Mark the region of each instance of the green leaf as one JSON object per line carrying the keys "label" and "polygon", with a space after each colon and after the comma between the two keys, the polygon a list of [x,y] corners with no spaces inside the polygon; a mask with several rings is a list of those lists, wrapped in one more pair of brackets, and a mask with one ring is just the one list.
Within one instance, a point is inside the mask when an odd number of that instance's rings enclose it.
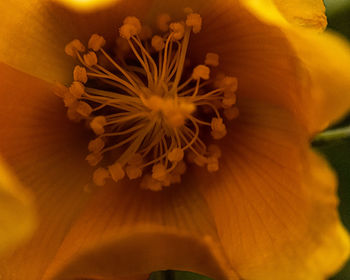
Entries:
{"label": "green leaf", "polygon": [[[341,140],[329,143],[326,145],[318,148],[326,157],[332,166],[335,170],[338,176],[339,184],[338,191],[339,189],[340,204],[339,209],[342,220],[345,226],[350,230],[350,165],[350,139]],[[350,279],[350,262],[348,262],[340,273],[331,279],[335,280],[339,280]]]}

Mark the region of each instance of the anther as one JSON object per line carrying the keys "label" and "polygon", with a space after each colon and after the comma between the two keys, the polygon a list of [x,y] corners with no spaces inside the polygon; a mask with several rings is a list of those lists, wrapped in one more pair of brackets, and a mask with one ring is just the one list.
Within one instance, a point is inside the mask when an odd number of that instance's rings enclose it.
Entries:
{"label": "anther", "polygon": [[91,166],[95,166],[101,161],[103,157],[102,154],[98,153],[91,153],[85,158]]}
{"label": "anther", "polygon": [[224,115],[228,120],[232,120],[238,117],[239,113],[239,111],[237,107],[230,107],[232,108],[228,108],[224,109]]}
{"label": "anther", "polygon": [[162,186],[161,182],[155,179],[151,176],[147,174],[147,175],[144,176],[141,182],[140,186],[143,190],[144,189],[155,191],[159,191],[162,190]]}
{"label": "anther", "polygon": [[224,108],[229,108],[236,103],[236,95],[233,94],[232,96],[225,97],[225,95],[222,101],[222,104]]}
{"label": "anther", "polygon": [[193,160],[195,164],[201,167],[203,167],[207,162],[207,158],[201,155],[197,155],[195,156],[194,156]]}
{"label": "anther", "polygon": [[96,65],[98,61],[97,57],[95,52],[94,52],[91,51],[86,54],[84,54],[83,58],[86,65],[89,67]]}
{"label": "anther", "polygon": [[135,26],[134,26],[130,24],[123,24],[119,29],[120,36],[125,39],[129,39],[133,36],[137,34],[137,30],[136,30]]}
{"label": "anther", "polygon": [[156,35],[152,37],[151,44],[153,48],[157,51],[161,51],[164,47],[165,46],[165,42],[164,42],[163,38],[157,35]]}
{"label": "anther", "polygon": [[205,60],[205,64],[211,66],[215,67],[219,65],[219,55],[215,53],[207,53],[206,56]]}
{"label": "anther", "polygon": [[107,123],[105,117],[103,116],[97,116],[90,122],[90,126],[93,131],[98,135],[102,135],[104,132],[104,127],[106,124]]}
{"label": "anther", "polygon": [[173,170],[173,174],[179,175],[183,175],[186,171],[186,163],[182,160],[178,162],[177,163],[174,169]]}
{"label": "anther", "polygon": [[196,13],[191,13],[187,15],[186,24],[187,26],[192,27],[193,34],[194,33],[199,33],[201,29],[202,23],[202,19],[200,15]]}
{"label": "anther", "polygon": [[203,65],[197,65],[193,70],[193,71],[192,75],[193,79],[198,80],[201,78],[201,79],[208,80],[209,78],[210,72],[210,70],[207,66]]}
{"label": "anther", "polygon": [[167,174],[167,173],[166,169],[164,165],[160,163],[153,165],[152,172],[152,178],[156,179],[156,180],[160,181],[164,180]]}
{"label": "anther", "polygon": [[163,13],[165,14],[160,14],[157,18],[157,27],[158,27],[160,31],[164,32],[168,31],[169,27],[169,23],[171,20],[171,18],[169,14]]}
{"label": "anther", "polygon": [[142,169],[140,167],[132,165],[128,165],[125,169],[125,171],[129,179],[134,179],[138,178],[142,176]]}
{"label": "anther", "polygon": [[124,178],[125,174],[124,169],[123,171],[122,165],[118,162],[117,162],[107,168],[112,178],[115,182],[117,182],[122,179]]}
{"label": "anther", "polygon": [[186,14],[190,14],[193,13],[193,9],[189,7],[185,7],[184,9],[184,13]]}
{"label": "anther", "polygon": [[237,90],[238,86],[238,82],[236,77],[225,76],[222,81],[222,85],[225,89],[224,93],[227,94],[227,92],[235,92]]}
{"label": "anther", "polygon": [[142,165],[143,161],[143,158],[141,154],[137,153],[135,154],[128,160],[128,164],[131,165],[137,166]]}
{"label": "anther", "polygon": [[213,156],[209,157],[208,156],[207,163],[207,169],[209,172],[213,172],[218,171],[219,167],[219,165],[218,158]]}
{"label": "anther", "polygon": [[75,80],[69,88],[69,91],[75,98],[79,98],[84,94],[85,90],[84,85],[80,82],[76,81]]}
{"label": "anther", "polygon": [[70,106],[68,107],[67,111],[67,115],[68,119],[74,122],[79,122],[84,118],[76,111],[77,103],[79,102],[76,102],[74,103]]}
{"label": "anther", "polygon": [[175,148],[169,152],[167,158],[168,156],[169,161],[174,162],[178,162],[182,160],[184,156],[184,151],[180,148]]}
{"label": "anther", "polygon": [[107,179],[111,176],[110,175],[107,169],[101,167],[97,169],[96,169],[93,174],[93,181],[97,186],[101,186],[105,185],[106,179]]}
{"label": "anther", "polygon": [[133,16],[129,16],[124,19],[123,24],[128,24],[134,26],[136,31],[136,34],[139,34],[141,32],[142,28],[141,22],[140,21],[137,17]]}
{"label": "anther", "polygon": [[221,118],[213,118],[211,122],[211,130],[212,128],[211,135],[212,135],[214,139],[220,139],[224,137],[227,133],[225,124],[223,123],[223,119]]}
{"label": "anther", "polygon": [[97,34],[93,34],[90,38],[88,42],[88,48],[91,49],[96,52],[100,50],[105,44],[106,43],[105,39],[101,36]]}
{"label": "anther", "polygon": [[88,79],[87,74],[85,67],[83,67],[76,65],[78,66],[75,66],[73,73],[74,80],[85,84],[86,83]]}
{"label": "anther", "polygon": [[101,139],[103,138],[99,137],[95,139],[90,141],[88,145],[88,149],[89,151],[94,153],[98,153],[104,148],[105,144],[105,142]]}
{"label": "anther", "polygon": [[64,103],[66,107],[70,107],[75,103],[77,102],[77,97],[70,92],[72,91],[66,91],[63,98]]}
{"label": "anther", "polygon": [[77,105],[76,111],[81,115],[86,118],[89,117],[93,110],[91,106],[87,103],[82,101],[79,101]]}
{"label": "anther", "polygon": [[180,22],[173,22],[175,23],[171,23],[169,27],[170,29],[173,33],[173,37],[175,40],[179,40],[183,38],[185,31],[184,24]]}
{"label": "anther", "polygon": [[85,51],[85,47],[84,46],[79,40],[75,39],[69,43],[65,46],[65,53],[70,56],[75,57],[77,51],[79,52],[83,52]]}

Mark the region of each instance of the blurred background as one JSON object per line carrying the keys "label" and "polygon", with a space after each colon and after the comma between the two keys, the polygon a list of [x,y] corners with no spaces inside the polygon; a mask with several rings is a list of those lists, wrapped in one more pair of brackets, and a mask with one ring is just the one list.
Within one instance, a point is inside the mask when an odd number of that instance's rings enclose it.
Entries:
{"label": "blurred background", "polygon": [[[339,190],[340,204],[339,209],[342,220],[346,227],[350,230],[350,136],[348,139],[335,141],[324,143],[314,143],[314,148],[324,154],[337,173],[339,181]],[[344,35],[350,40],[350,0],[324,0],[327,9],[328,23],[328,28],[338,32]],[[210,278],[187,272],[169,271],[164,272],[156,272],[151,275],[151,280],[211,280]],[[339,273],[329,280],[350,280],[350,260]],[[344,120],[333,126],[336,127],[341,127],[350,126],[350,113]]]}

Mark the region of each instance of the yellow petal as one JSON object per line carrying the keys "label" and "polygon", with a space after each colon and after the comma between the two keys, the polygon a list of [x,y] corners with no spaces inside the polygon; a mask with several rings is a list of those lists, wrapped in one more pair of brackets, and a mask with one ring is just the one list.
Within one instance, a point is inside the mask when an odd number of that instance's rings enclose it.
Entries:
{"label": "yellow petal", "polygon": [[336,182],[334,175],[323,160],[307,149],[305,133],[298,123],[286,112],[277,108],[249,101],[240,105],[241,114],[230,130],[223,145],[224,149],[219,171],[215,177],[203,177],[202,173],[198,175],[198,182],[214,215],[220,237],[231,263],[243,279],[256,279],[311,280],[325,279],[339,269],[349,255],[349,237],[340,222],[337,211]]}
{"label": "yellow petal", "polygon": [[52,265],[45,276],[49,279],[55,274],[55,279],[76,278],[90,278],[99,277],[109,279],[137,274],[145,274],[153,271],[171,269],[192,271],[218,279],[238,279],[233,273],[222,253],[212,218],[202,197],[193,187],[190,176],[180,185],[176,185],[160,192],[156,192],[140,189],[138,185],[127,181],[106,186],[97,193],[87,207],[85,212],[66,237]]}
{"label": "yellow petal", "polygon": [[61,3],[69,7],[78,11],[79,12],[95,10],[95,11],[98,10],[109,7],[116,2],[121,0],[56,0],[56,2]]}
{"label": "yellow petal", "polygon": [[2,20],[0,27],[0,61],[8,64],[20,70],[49,81],[59,80],[61,82],[67,82],[72,80],[72,64],[76,62],[64,53],[64,46],[72,40],[76,38],[80,38],[85,45],[91,34],[98,33],[110,39],[114,42],[116,33],[116,29],[124,17],[131,15],[142,16],[147,9],[150,0],[144,1],[130,0],[132,1],[118,1],[113,5],[101,10],[84,13],[73,11],[59,4],[52,1],[30,0],[10,0],[5,2],[1,0],[0,7],[0,17]]}
{"label": "yellow petal", "polygon": [[290,1],[278,0],[240,0],[240,2],[264,20],[271,23],[284,24],[290,23],[293,25],[310,28],[318,30],[323,30],[327,25],[327,19],[325,13],[325,8],[323,0],[294,0]]}
{"label": "yellow petal", "polygon": [[287,20],[292,23],[300,26],[322,30],[327,26],[327,19],[325,13],[325,6],[323,0],[294,0],[290,1],[280,0],[272,0],[278,9]]}
{"label": "yellow petal", "polygon": [[350,44],[338,35],[328,32],[319,34],[311,32],[305,30],[298,32],[298,30],[291,29],[284,32],[294,49],[301,63],[302,69],[305,73],[301,73],[299,78],[303,83],[303,90],[306,97],[302,102],[302,106],[304,106],[304,110],[301,114],[308,127],[310,132],[318,132],[322,130],[345,115],[350,109],[350,73],[349,69],[350,61]]}
{"label": "yellow petal", "polygon": [[0,216],[0,257],[7,251],[15,245],[20,242],[27,239],[33,232],[35,225],[35,217],[31,198],[27,192],[23,188],[17,179],[9,170],[1,158],[0,159],[0,203],[1,207]]}
{"label": "yellow petal", "polygon": [[0,63],[0,74],[2,81],[0,87],[0,152],[6,161],[19,179],[33,194],[38,214],[39,225],[32,238],[23,246],[15,250],[0,262],[0,279],[17,279],[36,280],[41,279],[43,273],[55,254],[71,224],[90,195],[83,189],[90,180],[89,175],[91,171],[84,159],[86,153],[87,137],[82,127],[71,123],[67,120],[61,100],[51,93],[51,85],[15,70]]}

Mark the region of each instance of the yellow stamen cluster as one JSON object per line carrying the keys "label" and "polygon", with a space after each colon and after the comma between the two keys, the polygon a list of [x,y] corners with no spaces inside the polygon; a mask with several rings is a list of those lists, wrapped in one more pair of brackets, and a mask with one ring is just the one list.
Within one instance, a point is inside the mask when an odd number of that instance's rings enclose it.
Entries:
{"label": "yellow stamen cluster", "polygon": [[[227,119],[232,119],[238,116],[238,109],[234,106],[236,102],[237,78],[219,75],[215,80],[211,76],[209,66],[219,66],[219,56],[215,53],[207,53],[204,65],[197,65],[190,72],[185,67],[185,60],[191,32],[196,33],[200,32],[202,25],[202,17],[188,9],[186,20],[172,23],[169,14],[160,15],[157,21],[158,27],[163,33],[152,36],[150,28],[142,25],[138,18],[127,16],[119,30],[120,37],[116,44],[125,46],[118,49],[113,59],[104,48],[106,41],[101,35],[93,34],[88,43],[88,51],[79,40],[73,40],[64,48],[67,54],[78,59],[81,64],[75,67],[73,73],[74,82],[68,87],[57,85],[55,92],[64,101],[69,119],[76,121],[86,120],[97,137],[89,142],[88,149],[90,153],[86,159],[91,166],[98,166],[93,175],[93,180],[96,185],[103,186],[108,178],[117,182],[126,177],[131,180],[139,179],[141,188],[157,191],[174,183],[179,183],[186,170],[185,160],[207,168],[210,173],[218,170],[221,152],[218,146],[212,145],[207,146],[200,138],[203,133],[202,127],[207,127],[214,139],[220,139],[228,133],[220,110]],[[183,79],[184,73],[188,73],[188,79]]]}

